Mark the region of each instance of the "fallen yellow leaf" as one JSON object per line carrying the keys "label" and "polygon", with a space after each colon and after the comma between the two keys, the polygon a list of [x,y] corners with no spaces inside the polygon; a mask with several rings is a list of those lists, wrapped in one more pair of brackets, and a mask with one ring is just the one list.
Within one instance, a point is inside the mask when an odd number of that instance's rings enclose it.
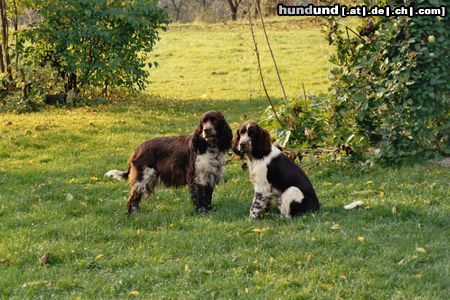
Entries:
{"label": "fallen yellow leaf", "polygon": [[313,255],[312,254],[308,254],[310,255],[307,255],[307,262],[309,262],[313,259]]}
{"label": "fallen yellow leaf", "polygon": [[189,264],[185,264],[184,268],[184,272],[189,272],[190,270],[189,266],[187,265]]}
{"label": "fallen yellow leaf", "polygon": [[140,292],[136,290],[133,290],[129,292],[128,295],[131,296],[137,296],[141,293]]}
{"label": "fallen yellow leaf", "polygon": [[45,253],[44,255],[39,258],[39,264],[41,265],[45,265],[49,260],[51,254],[49,253]]}
{"label": "fallen yellow leaf", "polygon": [[263,235],[267,233],[270,228],[269,227],[266,227],[262,228],[254,228],[252,231],[259,234],[259,236],[261,239]]}
{"label": "fallen yellow leaf", "polygon": [[418,247],[416,249],[417,252],[422,253],[426,253],[426,250],[424,248]]}
{"label": "fallen yellow leaf", "polygon": [[255,228],[251,231],[258,233],[266,233],[269,229],[269,227],[265,227],[263,228]]}
{"label": "fallen yellow leaf", "polygon": [[323,289],[327,289],[328,290],[333,288],[334,287],[330,284],[322,284],[320,285]]}
{"label": "fallen yellow leaf", "polygon": [[336,230],[340,228],[340,225],[336,223],[332,225],[331,228],[331,229]]}
{"label": "fallen yellow leaf", "polygon": [[366,239],[362,236],[360,236],[357,238],[357,240],[362,242]]}
{"label": "fallen yellow leaf", "polygon": [[98,254],[95,258],[95,260],[97,260],[101,259],[104,255],[102,254]]}
{"label": "fallen yellow leaf", "polygon": [[37,126],[36,124],[35,130],[40,131],[46,130],[47,128],[47,126],[42,124],[38,124]]}
{"label": "fallen yellow leaf", "polygon": [[396,215],[397,214],[397,210],[396,207],[393,207],[391,211],[393,215]]}

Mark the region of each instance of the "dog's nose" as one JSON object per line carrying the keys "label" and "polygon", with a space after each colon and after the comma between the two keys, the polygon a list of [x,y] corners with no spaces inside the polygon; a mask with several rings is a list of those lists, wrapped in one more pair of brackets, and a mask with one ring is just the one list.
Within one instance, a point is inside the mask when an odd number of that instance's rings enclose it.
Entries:
{"label": "dog's nose", "polygon": [[238,145],[242,148],[245,148],[247,145],[247,143],[241,143]]}
{"label": "dog's nose", "polygon": [[204,128],[204,132],[207,134],[210,134],[212,132],[212,128],[208,127],[206,128]]}

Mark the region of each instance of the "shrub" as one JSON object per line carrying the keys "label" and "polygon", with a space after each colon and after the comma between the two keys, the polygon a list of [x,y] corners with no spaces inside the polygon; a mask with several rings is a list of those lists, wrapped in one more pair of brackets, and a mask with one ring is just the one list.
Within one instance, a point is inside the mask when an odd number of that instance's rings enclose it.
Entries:
{"label": "shrub", "polygon": [[37,1],[37,8],[42,20],[21,33],[24,55],[32,59],[35,65],[49,64],[65,82],[65,91],[100,87],[105,94],[113,87],[125,87],[129,89],[143,89],[148,80],[149,67],[153,64],[147,64],[147,54],[152,50],[155,43],[158,39],[158,30],[164,30],[168,20],[166,11],[158,7],[158,2],[154,0],[114,1],[101,0],[97,1],[81,0],[50,1],[46,0]]}
{"label": "shrub", "polygon": [[[44,105],[44,97],[53,91],[62,89],[63,83],[54,71],[48,67],[31,66],[26,64],[26,60],[21,68],[20,74],[18,74],[13,86],[8,90],[5,93],[2,100],[0,100],[0,111],[18,113],[23,113],[39,111]],[[2,75],[6,77],[7,73]]]}
{"label": "shrub", "polygon": [[331,101],[324,95],[319,96],[309,95],[307,99],[301,98],[295,98],[291,99],[286,103],[278,105],[276,109],[277,114],[282,123],[278,122],[273,111],[269,105],[261,116],[261,125],[267,129],[270,130],[275,139],[275,143],[282,147],[290,146],[291,147],[314,147],[323,146],[331,144],[334,137],[331,130],[330,122],[330,117]]}
{"label": "shrub", "polygon": [[[333,18],[328,18],[326,29],[329,42],[336,46],[336,53],[331,60],[336,66],[332,71],[332,82],[331,89],[336,107],[333,125],[340,141],[345,140],[348,136],[355,135],[363,138],[353,140],[362,142],[365,148],[373,147],[377,158],[387,162],[398,163],[412,156],[429,155],[437,151],[450,154],[450,63],[448,50],[450,46],[449,31],[449,18],[431,17],[380,17],[363,20],[358,34],[347,30]],[[414,0],[405,4],[418,6],[445,6],[445,0]],[[399,1],[392,1],[392,5],[399,5]]]}

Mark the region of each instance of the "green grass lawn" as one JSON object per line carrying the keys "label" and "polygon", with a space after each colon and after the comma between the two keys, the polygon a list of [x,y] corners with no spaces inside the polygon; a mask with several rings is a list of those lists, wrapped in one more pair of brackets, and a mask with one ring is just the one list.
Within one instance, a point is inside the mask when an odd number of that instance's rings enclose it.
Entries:
{"label": "green grass lawn", "polygon": [[[198,99],[245,100],[257,99],[263,96],[264,92],[260,83],[250,30],[245,22],[240,21],[235,24],[215,24],[207,25],[175,26],[162,35],[162,39],[157,45],[154,53],[151,57],[151,61],[156,60],[161,66],[152,72],[150,78],[152,83],[146,90],[154,95],[172,99],[194,100]],[[321,33],[319,27],[301,19],[293,19],[290,23],[283,19],[277,19],[268,22],[267,29],[288,97],[303,96],[302,81],[307,92],[326,92],[328,87],[328,75],[331,64],[328,60],[333,51]],[[282,94],[268,49],[261,28],[254,28],[257,32],[258,42],[266,83],[273,97],[281,98]]]}
{"label": "green grass lawn", "polygon": [[[130,218],[126,216],[125,199],[129,190],[126,183],[110,181],[102,175],[111,168],[123,169],[133,148],[146,138],[161,135],[185,134],[193,130],[202,112],[209,109],[223,110],[234,130],[246,118],[257,118],[267,103],[259,98],[260,89],[252,55],[237,33],[250,42],[246,27],[232,26],[233,31],[221,25],[177,26],[163,35],[155,53],[161,65],[151,76],[152,83],[146,94],[104,105],[70,110],[54,109],[27,115],[0,115],[0,298],[72,298],[203,298],[264,298],[449,299],[449,257],[450,169],[431,164],[359,171],[348,167],[308,164],[303,166],[313,181],[323,208],[319,213],[290,220],[279,219],[276,209],[263,221],[249,221],[248,213],[252,198],[252,186],[239,161],[229,156],[224,182],[217,187],[213,201],[216,211],[202,218],[195,214],[186,189],[160,189],[150,198],[143,202],[139,213]],[[308,90],[326,91],[329,49],[318,28],[308,25],[274,23],[269,25],[269,35],[277,42],[275,48],[290,97],[300,93],[303,80]],[[367,203],[366,208],[344,211],[342,205],[360,199]],[[269,83],[275,97],[281,96],[274,77]],[[41,266],[38,259],[46,253],[50,253],[48,262]],[[265,56],[265,64],[270,67],[270,61]]]}

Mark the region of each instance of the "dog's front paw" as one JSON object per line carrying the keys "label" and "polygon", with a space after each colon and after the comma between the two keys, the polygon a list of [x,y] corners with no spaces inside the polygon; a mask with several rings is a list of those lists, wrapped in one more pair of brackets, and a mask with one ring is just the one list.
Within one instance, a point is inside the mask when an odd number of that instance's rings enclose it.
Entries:
{"label": "dog's front paw", "polygon": [[208,213],[210,209],[209,209],[205,207],[199,207],[201,208],[197,208],[197,213],[200,215],[204,215],[208,214]]}
{"label": "dog's front paw", "polygon": [[257,220],[261,219],[261,214],[257,214],[253,212],[250,212],[249,218],[252,220]]}
{"label": "dog's front paw", "polygon": [[130,216],[135,213],[139,211],[139,207],[134,205],[130,205],[128,208],[128,216]]}

